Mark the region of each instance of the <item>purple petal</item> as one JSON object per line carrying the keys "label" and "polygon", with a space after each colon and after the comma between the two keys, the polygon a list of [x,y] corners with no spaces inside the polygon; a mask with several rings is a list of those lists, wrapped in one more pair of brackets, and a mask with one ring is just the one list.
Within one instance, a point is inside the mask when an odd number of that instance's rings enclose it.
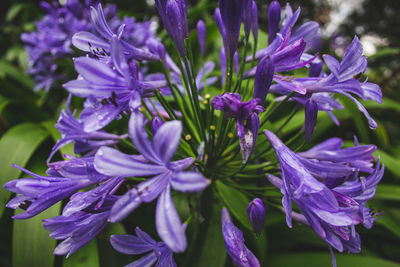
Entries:
{"label": "purple petal", "polygon": [[197,192],[201,191],[210,184],[210,181],[204,178],[202,174],[197,172],[193,172],[189,171],[191,172],[176,172],[172,173],[170,183],[173,188],[178,191],[185,192]]}
{"label": "purple petal", "polygon": [[123,53],[120,41],[116,35],[113,35],[111,41],[111,58],[114,66],[118,72],[124,76],[126,80],[130,81],[131,77],[130,73],[129,72],[129,67],[126,60],[125,56]]}
{"label": "purple petal", "polygon": [[360,73],[364,73],[367,67],[367,62],[366,57],[362,55],[363,51],[362,45],[357,36],[355,36],[340,64],[340,80],[345,80],[353,78],[353,76]]}
{"label": "purple petal", "polygon": [[161,165],[155,165],[145,162],[142,160],[138,160],[138,157],[134,155],[128,155],[121,152],[115,149],[108,147],[102,147],[96,152],[94,163],[96,170],[103,174],[111,176],[133,177],[138,176],[143,176],[154,175],[162,173],[168,171],[165,167]]}
{"label": "purple petal", "polygon": [[92,24],[95,29],[102,37],[106,39],[110,39],[113,34],[113,33],[107,23],[104,14],[101,4],[97,4],[97,8],[91,7],[91,20]]}
{"label": "purple petal", "polygon": [[153,145],[147,137],[147,133],[144,128],[145,127],[144,122],[144,116],[139,112],[133,112],[130,119],[129,124],[129,135],[134,145],[139,152],[148,160],[155,163],[159,164],[163,164],[163,162],[155,151]]}
{"label": "purple petal", "polygon": [[76,33],[75,33],[72,38],[72,44],[79,49],[86,52],[91,52],[92,47],[106,49],[104,50],[109,51],[110,47],[110,44],[102,39],[91,33],[89,32],[84,31]]}
{"label": "purple petal", "polygon": [[318,112],[318,108],[316,102],[311,99],[310,99],[306,102],[305,111],[305,120],[304,124],[305,128],[305,140],[308,142],[311,138],[316,124]]}
{"label": "purple petal", "polygon": [[122,196],[116,201],[111,210],[111,213],[109,219],[110,222],[116,222],[120,221],[124,219],[132,212],[142,203],[145,202],[147,203],[153,201],[165,188],[168,184],[170,174],[167,172],[147,180],[141,183],[134,188],[130,190]]}
{"label": "purple petal", "polygon": [[145,253],[153,250],[156,245],[156,241],[152,240],[154,242],[150,243],[145,241],[147,240],[144,240],[136,236],[130,235],[112,235],[110,238],[110,242],[114,249],[121,253],[131,255],[136,255]]}
{"label": "purple petal", "polygon": [[118,86],[125,86],[126,84],[123,78],[120,76],[108,66],[94,59],[86,57],[80,57],[74,59],[75,68],[80,75],[86,80],[92,83],[96,84],[100,84]]}
{"label": "purple petal", "polygon": [[157,261],[157,256],[155,252],[152,252],[131,263],[125,266],[128,267],[152,267]]}
{"label": "purple petal", "polygon": [[339,77],[338,76],[340,65],[339,61],[332,56],[328,55],[323,55],[323,58],[329,70],[337,77]]}
{"label": "purple petal", "polygon": [[177,252],[182,252],[186,250],[187,244],[184,227],[183,228],[178,214],[174,206],[170,193],[170,186],[168,185],[166,189],[162,192],[158,200],[156,210],[156,226],[158,234],[164,242],[172,251]]}
{"label": "purple petal", "polygon": [[373,83],[367,82],[363,82],[365,83],[361,83],[361,87],[364,93],[365,98],[372,100],[380,104],[382,104],[382,91],[379,85]]}
{"label": "purple petal", "polygon": [[155,150],[160,159],[166,164],[171,160],[178,146],[181,137],[182,129],[182,125],[180,121],[177,120],[173,121],[165,122],[158,130],[153,139],[153,142]]}

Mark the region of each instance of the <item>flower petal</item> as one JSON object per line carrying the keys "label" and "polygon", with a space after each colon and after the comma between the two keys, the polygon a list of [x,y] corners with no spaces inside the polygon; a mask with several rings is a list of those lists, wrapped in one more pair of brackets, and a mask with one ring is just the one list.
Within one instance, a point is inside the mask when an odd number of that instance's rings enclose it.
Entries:
{"label": "flower petal", "polygon": [[171,185],[175,190],[183,192],[197,192],[201,191],[206,187],[209,185],[210,181],[204,178],[202,174],[197,172],[174,172],[171,177],[171,182],[170,180]]}
{"label": "flower petal", "polygon": [[184,228],[183,228],[178,214],[174,206],[170,193],[170,186],[168,185],[166,189],[162,192],[160,197],[159,197],[156,209],[156,225],[158,234],[160,237],[169,248],[175,252],[184,252],[187,246],[187,242]]}
{"label": "flower petal", "polygon": [[111,176],[119,176],[126,177],[143,176],[154,175],[162,173],[168,170],[163,166],[150,164],[143,161],[137,159],[137,156],[125,154],[115,149],[108,147],[101,147],[97,152],[95,156],[94,163],[96,170],[103,174]]}
{"label": "flower petal", "polygon": [[165,122],[158,130],[153,139],[154,148],[160,158],[164,163],[168,163],[173,156],[178,146],[181,137],[182,129],[182,125],[180,121],[177,120],[173,121]]}

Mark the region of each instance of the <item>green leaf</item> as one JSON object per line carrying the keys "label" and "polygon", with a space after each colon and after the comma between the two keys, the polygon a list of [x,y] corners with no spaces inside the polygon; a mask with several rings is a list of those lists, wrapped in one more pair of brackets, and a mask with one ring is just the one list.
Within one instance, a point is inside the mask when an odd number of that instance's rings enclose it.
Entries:
{"label": "green leaf", "polygon": [[[331,266],[331,258],[329,253],[292,253],[288,254],[275,254],[270,256],[272,256],[268,262],[268,266],[280,267],[295,266],[305,266],[309,267],[318,266]],[[337,266],[346,267],[344,266],[353,267],[392,267],[399,266],[399,263],[397,263],[374,257],[362,255],[350,254],[340,254],[336,253]]]}
{"label": "green leaf", "polygon": [[398,223],[400,220],[400,210],[388,209],[384,209],[384,212],[380,219],[376,221],[377,224],[381,224],[394,234],[399,238],[400,238],[400,228]]}
{"label": "green leaf", "polygon": [[212,212],[210,217],[205,224],[201,226],[204,231],[201,231],[201,234],[204,238],[200,247],[197,248],[197,252],[195,258],[196,260],[192,262],[192,266],[197,267],[209,267],[211,262],[213,266],[224,266],[226,259],[227,255],[223,238],[222,234],[221,215],[221,210],[220,206],[214,203],[212,206]]}
{"label": "green leaf", "polygon": [[34,83],[30,77],[26,75],[25,74],[21,75],[21,70],[16,69],[16,68],[3,60],[1,60],[0,63],[0,77],[3,77],[7,75],[11,77],[16,80],[23,85],[28,88],[32,88],[34,87]]}
{"label": "green leaf", "polygon": [[229,210],[235,217],[241,223],[250,230],[252,230],[252,227],[248,219],[246,209],[249,203],[249,199],[242,193],[238,190],[228,186],[219,181],[216,181],[216,186],[219,193],[227,206]]}
{"label": "green leaf", "polygon": [[385,165],[385,169],[386,168],[392,172],[392,173],[398,177],[400,177],[399,159],[397,159],[392,156],[381,150],[378,150],[373,154],[375,157],[380,156],[381,162]]}
{"label": "green leaf", "polygon": [[[56,123],[54,121],[50,120],[51,121],[46,121],[42,123],[43,127],[47,129],[51,136],[55,143],[56,142],[61,138],[61,135],[55,126]],[[74,155],[75,155],[74,150],[73,144],[71,143],[59,149],[63,157],[63,154]]]}
{"label": "green leaf", "polygon": [[127,234],[127,233],[122,223],[113,223],[108,225],[97,237],[98,254],[101,266],[113,267],[117,267],[124,266],[132,262],[132,257],[128,255],[119,253],[111,246],[110,239],[111,235],[118,234],[118,235]]}
{"label": "green leaf", "polygon": [[1,189],[0,190],[0,217],[2,214],[6,203],[10,197],[11,193],[3,188],[4,184],[10,180],[18,178],[21,172],[21,171],[11,166],[11,164],[16,164],[20,166],[25,166],[35,150],[48,136],[48,132],[39,125],[32,123],[23,123],[14,127],[4,134],[0,140],[0,168],[2,171],[0,178]]}
{"label": "green leaf", "polygon": [[11,101],[1,96],[0,97],[0,115],[5,108],[10,102]]}
{"label": "green leaf", "polygon": [[96,267],[100,266],[98,253],[96,239],[92,239],[92,240],[73,254],[68,258],[64,259],[64,263],[63,266],[66,267]]}
{"label": "green leaf", "polygon": [[15,18],[18,14],[23,9],[25,5],[23,4],[16,4],[12,6],[11,7],[8,11],[6,15],[6,22],[10,22],[15,19]]}
{"label": "green leaf", "polygon": [[[23,267],[27,266],[32,267],[52,267],[54,262],[54,256],[53,251],[56,245],[56,240],[50,237],[48,232],[42,226],[42,220],[59,215],[61,203],[57,203],[57,204],[38,215],[28,220],[15,220],[13,228],[13,267]],[[21,213],[22,211],[18,209],[17,213]]]}
{"label": "green leaf", "polygon": [[387,98],[383,97],[382,100],[382,104],[372,101],[368,101],[362,104],[368,109],[370,108],[385,109],[391,109],[395,111],[400,112],[400,103],[394,100]]}
{"label": "green leaf", "polygon": [[378,184],[377,190],[375,196],[376,199],[387,200],[391,200],[400,201],[400,186],[396,185],[380,184],[379,186]]}

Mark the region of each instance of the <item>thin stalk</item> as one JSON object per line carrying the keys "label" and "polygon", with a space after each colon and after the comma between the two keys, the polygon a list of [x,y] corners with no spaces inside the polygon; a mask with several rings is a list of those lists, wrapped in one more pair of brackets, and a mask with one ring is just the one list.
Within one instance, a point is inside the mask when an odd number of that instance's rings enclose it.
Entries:
{"label": "thin stalk", "polygon": [[[254,66],[255,56],[257,49],[258,39],[254,39],[253,49],[252,54],[252,59],[250,64],[250,68],[251,70]],[[246,92],[248,91],[248,87],[249,85],[250,79],[247,79],[246,86]]]}
{"label": "thin stalk", "polygon": [[260,124],[260,128],[264,127],[263,126],[268,120],[275,111],[285,103],[289,100],[289,98],[293,96],[295,92],[292,92],[288,94],[282,101],[275,105],[270,104],[270,108],[269,106],[265,113],[266,114],[264,118],[263,119],[264,121]]}
{"label": "thin stalk", "polygon": [[230,92],[232,79],[233,65],[233,56],[229,56],[227,64],[226,72],[225,85],[225,92]]}
{"label": "thin stalk", "polygon": [[245,64],[246,53],[248,48],[249,42],[249,37],[248,35],[245,39],[245,44],[244,49],[242,55],[242,59],[240,64],[239,73],[239,79],[236,84],[234,89],[234,93],[235,92],[239,91],[243,79]]}

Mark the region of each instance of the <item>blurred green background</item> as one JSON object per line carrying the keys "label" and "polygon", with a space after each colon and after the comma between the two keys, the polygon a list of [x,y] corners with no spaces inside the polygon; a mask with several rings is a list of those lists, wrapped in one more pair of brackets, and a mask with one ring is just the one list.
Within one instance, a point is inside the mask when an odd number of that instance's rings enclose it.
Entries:
{"label": "blurred green background", "polygon": [[[386,168],[384,179],[378,187],[377,193],[370,205],[376,210],[384,212],[371,231],[358,227],[362,240],[362,251],[360,255],[336,254],[338,266],[400,266],[400,15],[400,1],[388,0],[359,0],[355,1],[335,0],[318,1],[290,1],[293,8],[301,7],[300,21],[314,20],[320,23],[322,37],[321,54],[328,53],[340,58],[356,33],[359,36],[369,63],[366,75],[370,81],[380,85],[383,92],[383,105],[369,101],[364,103],[379,125],[376,131],[369,130],[367,122],[352,102],[341,99],[345,109],[335,112],[342,124],[338,128],[324,116],[320,116],[312,142],[319,142],[329,137],[338,136],[350,141],[356,135],[361,143],[376,144],[379,148],[375,155],[380,157]],[[59,137],[54,125],[65,102],[66,93],[59,82],[55,84],[49,93],[33,91],[34,83],[27,73],[27,57],[19,34],[35,30],[34,22],[44,16],[38,1],[2,1],[0,36],[0,184],[19,177],[21,173],[9,165],[14,162],[40,174],[46,169],[45,161],[54,142]],[[41,227],[41,219],[59,215],[60,204],[27,221],[14,221],[10,218],[14,211],[3,207],[11,195],[0,188],[0,266],[58,266],[120,266],[129,262],[129,258],[112,250],[107,240],[110,233],[124,232],[123,226],[118,224],[112,225],[92,242],[65,262],[64,257],[53,256],[52,251],[56,244]],[[273,210],[267,212],[266,250],[256,252],[270,266],[330,266],[330,258],[326,245],[309,228],[297,225],[292,229],[288,229],[281,214]],[[120,15],[136,16],[137,20],[158,18],[152,1],[136,0],[105,1],[117,4]],[[212,23],[213,10],[218,3],[214,1],[189,1],[189,19],[192,30],[199,18]],[[264,32],[267,28],[266,17],[269,1],[256,1],[259,6],[259,26]],[[217,266],[214,258],[198,260],[203,256],[200,252],[192,260],[200,265]],[[289,125],[286,131],[294,131],[300,128],[304,120],[300,113],[298,119]],[[65,63],[70,70],[68,76],[75,78],[71,60]],[[216,58],[220,50],[210,52]],[[286,2],[280,0],[282,8]],[[63,152],[71,151],[69,146]],[[230,261],[226,261],[226,266],[230,266]]]}

